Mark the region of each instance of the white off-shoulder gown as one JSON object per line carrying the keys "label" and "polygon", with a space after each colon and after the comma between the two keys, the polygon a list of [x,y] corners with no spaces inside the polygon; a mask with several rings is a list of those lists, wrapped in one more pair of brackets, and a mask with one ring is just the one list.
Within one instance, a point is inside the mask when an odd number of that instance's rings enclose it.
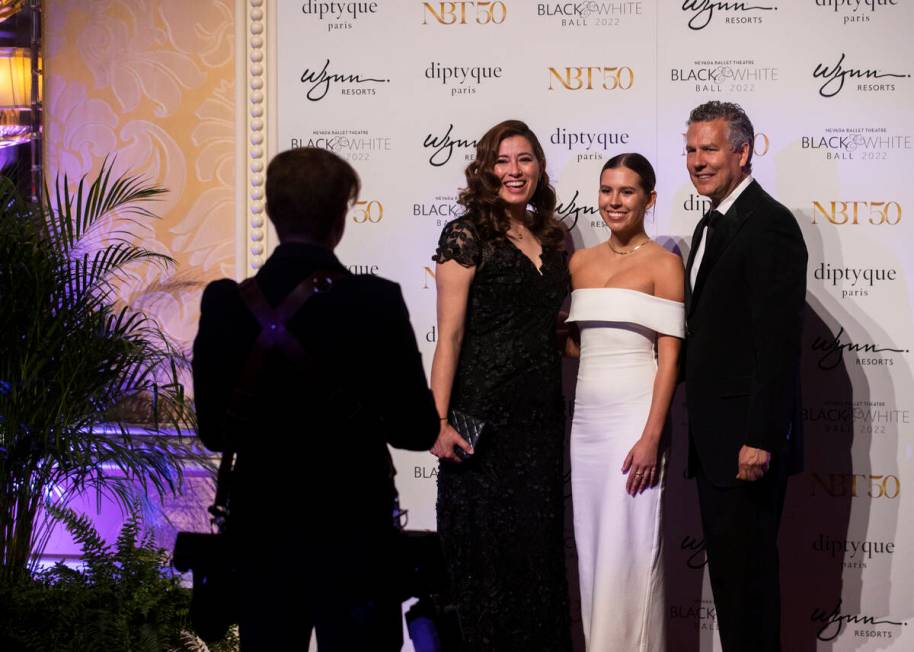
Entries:
{"label": "white off-shoulder gown", "polygon": [[658,334],[684,337],[684,304],[633,290],[614,288],[575,289],[568,321],[578,322],[581,336],[581,351],[571,438],[571,454],[574,525],[579,567],[583,626],[588,652],[661,652],[667,649],[662,562],[661,499],[665,469],[665,458],[659,467],[660,483],[633,498],[624,491],[627,477],[620,472],[626,455],[641,436],[649,411],[657,367],[656,342]]}

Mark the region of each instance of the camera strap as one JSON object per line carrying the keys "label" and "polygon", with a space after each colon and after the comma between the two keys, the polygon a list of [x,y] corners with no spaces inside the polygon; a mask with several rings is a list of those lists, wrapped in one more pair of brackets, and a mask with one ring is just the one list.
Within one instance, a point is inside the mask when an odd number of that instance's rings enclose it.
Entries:
{"label": "camera strap", "polygon": [[[233,393],[225,419],[224,430],[229,433],[239,429],[253,427],[253,416],[258,382],[268,354],[277,349],[293,361],[303,361],[309,356],[301,343],[288,331],[288,323],[311,297],[331,290],[335,282],[348,275],[343,272],[332,270],[319,270],[300,282],[276,307],[270,305],[255,277],[244,280],[239,285],[240,297],[259,324],[261,330],[254,342]],[[223,453],[217,474],[216,491],[213,505],[209,509],[214,523],[220,531],[224,530],[229,513],[229,500],[231,476],[235,460],[234,446],[230,445]],[[232,443],[237,438],[230,436],[226,439]]]}

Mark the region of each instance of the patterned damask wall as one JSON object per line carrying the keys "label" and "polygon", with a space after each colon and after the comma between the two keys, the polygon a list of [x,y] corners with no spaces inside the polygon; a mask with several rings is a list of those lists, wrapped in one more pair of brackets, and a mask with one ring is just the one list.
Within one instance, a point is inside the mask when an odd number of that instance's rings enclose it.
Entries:
{"label": "patterned damask wall", "polygon": [[149,267],[121,289],[123,299],[159,318],[169,336],[188,346],[196,330],[200,293],[207,280],[235,274],[235,56],[234,49],[236,8],[232,0],[44,0],[46,82],[45,87],[45,166],[49,184],[59,172],[73,178],[96,173],[106,156],[117,155],[116,171],[128,170],[144,176],[170,191],[153,209],[162,219],[153,224],[153,231],[141,235],[144,246],[174,256],[178,266],[164,275],[159,268]]}

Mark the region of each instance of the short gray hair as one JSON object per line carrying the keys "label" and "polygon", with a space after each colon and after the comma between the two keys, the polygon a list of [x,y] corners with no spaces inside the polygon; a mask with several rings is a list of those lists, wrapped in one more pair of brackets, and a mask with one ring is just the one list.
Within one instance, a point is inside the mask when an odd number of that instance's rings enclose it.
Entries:
{"label": "short gray hair", "polygon": [[753,125],[742,107],[735,103],[715,101],[709,101],[693,109],[689,115],[688,125],[697,122],[705,122],[720,119],[726,120],[729,126],[729,140],[731,148],[735,151],[740,150],[744,144],[749,144],[747,164],[743,168],[746,173],[750,173],[752,168],[751,162],[753,154],[755,135]]}

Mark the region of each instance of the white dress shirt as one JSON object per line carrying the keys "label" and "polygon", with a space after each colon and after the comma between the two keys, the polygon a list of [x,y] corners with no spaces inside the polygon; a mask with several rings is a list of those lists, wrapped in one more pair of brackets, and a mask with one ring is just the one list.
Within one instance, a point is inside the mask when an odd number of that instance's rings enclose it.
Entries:
{"label": "white dress shirt", "polygon": [[[714,209],[725,216],[727,212],[745,189],[753,180],[752,175],[747,175],[727,197]],[[705,252],[707,240],[707,226],[705,226],[700,235],[700,242],[693,263],[690,275],[690,285],[694,289],[701,262]]]}

